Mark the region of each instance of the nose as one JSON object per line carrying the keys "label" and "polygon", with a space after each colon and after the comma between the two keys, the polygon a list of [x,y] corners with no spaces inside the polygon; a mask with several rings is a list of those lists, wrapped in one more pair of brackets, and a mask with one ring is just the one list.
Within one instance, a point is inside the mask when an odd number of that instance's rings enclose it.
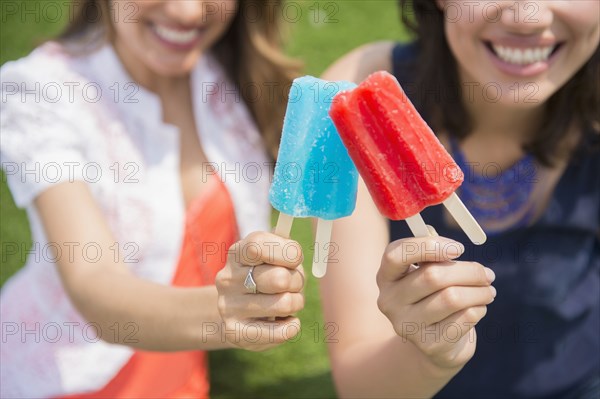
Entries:
{"label": "nose", "polygon": [[206,21],[211,11],[211,2],[202,0],[167,0],[165,3],[165,10],[167,15],[172,19],[184,26],[196,26]]}
{"label": "nose", "polygon": [[554,16],[548,0],[541,1],[521,0],[519,1],[511,1],[507,2],[501,7],[502,12],[500,21],[508,31],[515,34],[528,35],[535,34],[545,30],[552,24]]}

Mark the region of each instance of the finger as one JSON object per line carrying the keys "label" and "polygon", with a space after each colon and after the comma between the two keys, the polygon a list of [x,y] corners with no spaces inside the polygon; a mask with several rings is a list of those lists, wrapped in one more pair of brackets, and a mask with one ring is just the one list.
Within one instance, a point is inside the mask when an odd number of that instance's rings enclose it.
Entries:
{"label": "finger", "polygon": [[391,243],[387,246],[383,256],[381,266],[378,273],[378,282],[393,281],[400,279],[406,274],[412,264],[423,262],[441,262],[453,259],[459,257],[464,251],[464,246],[456,241],[441,237],[422,237],[416,238],[412,237],[395,241]]}
{"label": "finger", "polygon": [[471,262],[441,262],[439,263],[424,263],[403,277],[401,281],[389,285],[386,290],[381,290],[380,297],[381,302],[388,305],[386,308],[393,312],[400,305],[412,305],[417,303],[437,292],[449,287],[456,286],[489,286],[490,282],[483,266],[477,263]]}
{"label": "finger", "polygon": [[234,244],[230,250],[230,256],[234,256],[235,261],[242,265],[253,266],[263,264],[270,264],[293,269],[302,263],[303,257],[302,248],[298,242],[280,237],[271,233],[263,232],[254,232],[249,234],[246,238]]}
{"label": "finger", "polygon": [[435,350],[435,344],[456,343],[474,327],[487,313],[487,306],[477,306],[475,307],[467,308],[453,314],[439,322],[429,325],[421,321],[406,319],[394,324],[395,331],[400,335],[416,343],[418,342],[422,348],[429,346],[428,350]]}
{"label": "finger", "polygon": [[286,317],[295,313],[303,309],[304,305],[304,297],[302,293],[295,293],[287,292],[278,294],[263,294],[241,295],[226,298],[224,304],[220,307],[224,310],[222,313],[234,315],[238,318],[255,318],[278,317]]}
{"label": "finger", "polygon": [[475,345],[469,345],[469,343],[474,343],[476,338],[474,327],[485,315],[487,311],[487,306],[479,306],[462,310],[435,324],[428,326],[420,325],[421,330],[415,326],[411,326],[410,330],[411,336],[406,337],[416,344],[425,353],[430,357],[446,358],[445,363],[449,362],[458,365],[463,364],[473,356]]}
{"label": "finger", "polygon": [[470,331],[487,313],[487,306],[476,306],[464,309],[451,315],[445,319],[429,327],[429,328],[438,330],[442,332],[442,338],[447,342],[456,342]]}
{"label": "finger", "polygon": [[410,307],[408,314],[409,319],[413,316],[427,325],[431,325],[441,321],[453,314],[467,308],[479,306],[484,306],[490,303],[494,300],[496,293],[495,288],[491,286],[487,287],[470,287],[453,286],[444,289],[433,294]]}
{"label": "finger", "polygon": [[269,349],[294,338],[300,333],[300,321],[297,317],[289,317],[281,318],[271,321],[263,319],[252,319],[241,321],[238,320],[226,322],[228,340],[235,345],[249,350],[258,351]]}
{"label": "finger", "polygon": [[300,268],[296,269],[289,269],[281,267],[276,267],[269,265],[259,265],[254,268],[253,277],[256,283],[258,292],[266,294],[274,294],[288,292],[296,293],[301,292],[304,286],[304,275]]}
{"label": "finger", "polygon": [[268,333],[273,335],[267,340],[269,344],[274,344],[278,345],[287,341],[292,340],[300,334],[301,330],[301,325],[300,321],[297,317],[289,316],[290,317],[280,318],[276,319],[271,330]]}
{"label": "finger", "polygon": [[487,306],[476,306],[470,308],[464,309],[456,313],[441,321],[440,324],[445,325],[449,325],[450,323],[457,324],[462,327],[462,334],[464,335],[480,321],[487,313]]}
{"label": "finger", "polygon": [[495,280],[495,275],[492,270],[476,262],[441,262],[439,263],[424,263],[418,269],[404,277],[403,282],[412,289],[408,290],[401,290],[399,299],[402,303],[413,304],[434,293],[448,287],[455,286],[488,286]]}

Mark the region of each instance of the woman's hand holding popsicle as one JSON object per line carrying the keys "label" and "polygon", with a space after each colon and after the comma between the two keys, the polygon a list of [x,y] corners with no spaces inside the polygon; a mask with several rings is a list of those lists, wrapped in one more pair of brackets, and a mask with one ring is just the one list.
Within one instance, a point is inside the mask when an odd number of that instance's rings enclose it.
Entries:
{"label": "woman's hand holding popsicle", "polygon": [[218,307],[224,323],[222,336],[231,344],[237,347],[255,351],[262,351],[278,345],[296,336],[300,330],[300,320],[292,315],[304,308],[303,288],[305,279],[302,265],[303,255],[301,246],[297,242],[266,232],[254,232],[236,243],[230,248],[226,265],[217,275],[216,282],[218,293]]}
{"label": "woman's hand holding popsicle", "polygon": [[[428,237],[424,238],[408,238],[390,243],[385,250],[377,277],[377,282],[380,292],[378,300],[379,308],[391,322],[397,334],[412,343],[435,365],[442,368],[453,368],[462,367],[473,355],[476,345],[476,335],[474,325],[485,316],[488,304],[494,300],[497,291],[491,286],[495,276],[492,271],[478,263],[472,262],[452,261],[463,253],[464,247],[456,241],[440,237]],[[411,266],[418,263],[420,267]]]}

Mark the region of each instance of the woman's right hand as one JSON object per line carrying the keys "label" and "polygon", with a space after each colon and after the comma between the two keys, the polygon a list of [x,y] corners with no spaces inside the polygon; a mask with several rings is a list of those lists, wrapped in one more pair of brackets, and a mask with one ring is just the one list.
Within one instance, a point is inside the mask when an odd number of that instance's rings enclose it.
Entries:
{"label": "woman's right hand", "polygon": [[476,345],[476,335],[474,325],[485,316],[488,304],[494,300],[497,291],[491,285],[495,277],[492,270],[476,262],[451,261],[464,253],[464,247],[458,242],[440,237],[427,237],[425,238],[408,238],[392,242],[386,248],[377,277],[377,282],[380,292],[378,300],[379,308],[391,322],[397,334],[411,342],[435,365],[442,368],[451,368],[462,367],[473,355]]}
{"label": "woman's right hand", "polygon": [[[267,232],[254,232],[236,243],[229,249],[227,262],[224,268],[217,274],[216,285],[218,292],[218,307],[224,323],[222,335],[233,346],[255,351],[261,351],[278,345],[296,336],[300,330],[300,320],[292,315],[304,308],[303,286],[305,281],[302,265],[303,255],[301,246],[295,241],[283,238]],[[258,292],[253,293],[244,286],[246,279],[251,271]]]}

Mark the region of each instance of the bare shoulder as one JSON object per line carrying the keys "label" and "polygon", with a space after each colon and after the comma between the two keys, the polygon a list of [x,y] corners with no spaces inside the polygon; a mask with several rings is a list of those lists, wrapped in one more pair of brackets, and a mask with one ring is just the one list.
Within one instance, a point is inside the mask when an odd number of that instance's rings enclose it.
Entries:
{"label": "bare shoulder", "polygon": [[329,80],[347,80],[355,82],[359,82],[363,80],[370,74],[376,71],[383,70],[390,72],[392,68],[391,55],[392,50],[396,43],[392,41],[383,41],[366,44],[355,49],[343,56],[330,66],[323,74],[323,78]]}

